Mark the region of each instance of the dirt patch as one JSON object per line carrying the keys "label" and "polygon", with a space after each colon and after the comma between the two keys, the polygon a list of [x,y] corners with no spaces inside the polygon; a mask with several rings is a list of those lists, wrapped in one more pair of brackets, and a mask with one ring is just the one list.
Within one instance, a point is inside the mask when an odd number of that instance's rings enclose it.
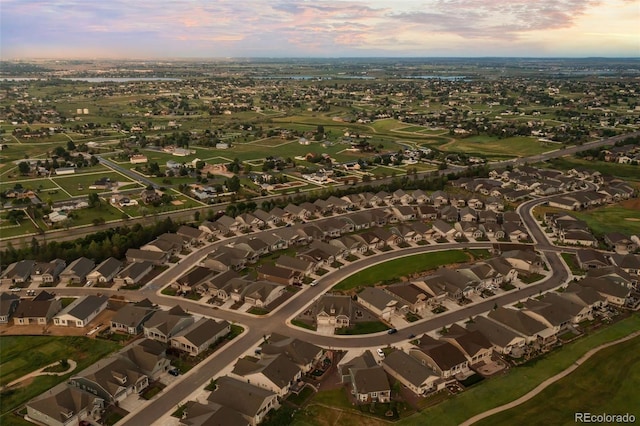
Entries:
{"label": "dirt patch", "polygon": [[636,210],[640,211],[640,198],[633,198],[635,199],[630,199],[620,202],[620,206],[621,205],[625,208]]}
{"label": "dirt patch", "polygon": [[630,221],[636,222],[640,222],[640,218],[625,218],[625,220]]}
{"label": "dirt patch", "polygon": [[173,200],[175,201],[171,201],[171,204],[175,206],[179,206],[184,204],[184,202],[179,200]]}

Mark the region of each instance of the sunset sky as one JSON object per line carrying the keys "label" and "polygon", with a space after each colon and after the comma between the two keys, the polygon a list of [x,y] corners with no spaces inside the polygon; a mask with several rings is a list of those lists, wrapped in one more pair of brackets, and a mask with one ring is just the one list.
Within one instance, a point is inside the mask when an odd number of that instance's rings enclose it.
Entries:
{"label": "sunset sky", "polygon": [[360,57],[375,56],[414,57],[491,56],[568,57],[600,56],[611,57],[640,57],[640,0],[388,0],[126,0],[0,0],[0,53],[2,59],[31,58],[137,58],[294,57]]}

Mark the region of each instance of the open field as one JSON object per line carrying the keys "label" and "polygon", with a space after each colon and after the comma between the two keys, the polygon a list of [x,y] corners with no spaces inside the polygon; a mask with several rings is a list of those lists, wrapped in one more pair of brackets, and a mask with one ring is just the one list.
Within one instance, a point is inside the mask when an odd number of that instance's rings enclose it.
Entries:
{"label": "open field", "polygon": [[637,390],[637,385],[640,381],[640,336],[625,342],[620,343],[597,353],[568,376],[551,385],[529,401],[509,410],[499,413],[480,421],[475,425],[528,424],[545,423],[555,425],[566,425],[575,424],[574,413],[589,412],[596,414],[607,413],[634,414],[636,418],[640,417],[640,394]]}
{"label": "open field", "polygon": [[640,199],[633,199],[623,201],[616,205],[605,206],[583,211],[576,212],[572,212],[578,218],[585,221],[594,234],[601,237],[605,234],[611,232],[620,232],[629,235],[640,235]]}
{"label": "open field", "polygon": [[510,369],[507,374],[485,381],[482,385],[474,387],[434,407],[425,410],[398,423],[403,426],[431,424],[444,425],[457,425],[470,417],[514,400],[527,393],[546,379],[562,371],[568,367],[587,351],[604,343],[612,341],[628,335],[640,329],[640,317],[637,313],[630,317],[610,326],[603,327],[590,335],[565,345],[549,354],[525,365]]}
{"label": "open field", "polygon": [[[113,342],[83,337],[16,336],[2,336],[0,340],[0,357],[2,361],[2,368],[0,372],[0,384],[4,385],[22,376],[61,359],[73,359],[78,363],[75,373],[103,358],[121,346]],[[14,387],[2,391],[0,395],[2,402],[2,409],[0,413],[0,423],[4,425],[5,421],[12,411],[32,398],[68,378],[72,373],[62,376],[40,376],[35,378],[23,387]]]}
{"label": "open field", "polygon": [[402,277],[412,274],[437,268],[438,266],[465,262],[470,260],[469,256],[466,252],[459,250],[448,250],[408,256],[396,259],[376,265],[358,272],[348,277],[333,287],[333,290],[340,290],[344,291],[363,286],[373,286],[378,283],[393,280],[398,280]]}
{"label": "open field", "polygon": [[87,195],[94,192],[110,192],[112,189],[89,189],[90,186],[96,181],[102,178],[109,178],[113,182],[119,182],[122,189],[133,189],[137,187],[142,188],[139,183],[133,181],[121,174],[116,172],[111,171],[109,172],[101,172],[93,174],[85,174],[65,176],[57,178],[55,181],[60,187],[73,196]]}
{"label": "open field", "polygon": [[463,152],[474,155],[483,155],[491,158],[518,157],[529,156],[538,154],[558,148],[558,144],[543,143],[532,137],[513,137],[500,139],[496,137],[484,136],[472,136],[464,139],[457,139],[453,141],[439,146],[439,149],[450,152]]}

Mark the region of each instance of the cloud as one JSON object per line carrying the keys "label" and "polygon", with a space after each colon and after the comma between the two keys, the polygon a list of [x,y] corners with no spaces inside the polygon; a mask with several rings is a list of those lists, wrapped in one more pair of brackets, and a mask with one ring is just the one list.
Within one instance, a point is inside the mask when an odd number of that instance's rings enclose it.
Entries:
{"label": "cloud", "polygon": [[[3,55],[20,55],[21,48],[43,46],[44,53],[52,46],[64,47],[66,51],[91,49],[129,52],[133,50],[168,56],[246,55],[267,56],[347,56],[355,54],[401,55],[426,55],[444,52],[453,55],[472,55],[495,49],[495,54],[530,49],[536,36],[560,34],[564,37],[597,8],[633,10],[633,0],[425,0],[419,2],[412,0],[246,0],[107,0],[0,0],[2,33],[1,42]],[[617,33],[624,34],[630,24],[622,30],[617,20],[610,25]],[[576,33],[572,46],[580,43],[580,34]],[[628,35],[637,34],[637,30],[629,30]]]}

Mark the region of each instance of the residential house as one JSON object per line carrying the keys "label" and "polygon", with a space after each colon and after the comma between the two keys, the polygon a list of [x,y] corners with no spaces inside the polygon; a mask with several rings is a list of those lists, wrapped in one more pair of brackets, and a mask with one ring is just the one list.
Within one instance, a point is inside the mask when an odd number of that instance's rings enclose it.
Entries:
{"label": "residential house", "polygon": [[351,383],[352,393],[358,402],[362,403],[379,402],[384,403],[390,401],[390,385],[384,369],[377,365],[370,351],[367,350],[360,356],[353,359],[339,367],[342,372],[343,382]]}
{"label": "residential house", "polygon": [[158,341],[147,339],[141,339],[128,346],[126,350],[120,353],[121,356],[130,360],[136,364],[140,368],[141,372],[153,380],[158,380],[161,374],[169,370],[171,366],[169,358],[166,355],[166,345]]}
{"label": "residential house", "polygon": [[4,292],[0,294],[0,324],[5,324],[9,321],[16,310],[20,301],[20,297],[14,294]]}
{"label": "residential house", "polygon": [[509,329],[513,330],[521,335],[525,337],[527,344],[535,341],[546,342],[555,341],[555,332],[544,323],[526,314],[521,310],[501,307],[491,310],[488,314],[488,318]]}
{"label": "residential house", "polygon": [[440,376],[430,368],[423,364],[415,358],[401,350],[396,350],[387,355],[382,361],[382,367],[390,376],[397,380],[416,394],[420,396],[436,389]]}
{"label": "residential house", "polygon": [[236,362],[230,375],[253,385],[270,391],[275,393],[281,397],[285,396],[291,389],[301,378],[302,370],[284,354],[267,355],[263,354],[259,360],[252,357],[241,358]]}
{"label": "residential house", "polygon": [[65,385],[60,385],[55,387],[48,392],[43,393],[26,404],[26,411],[28,418],[37,423],[49,426],[65,426],[77,424],[84,419],[90,418],[93,406],[99,410],[104,407],[100,398],[74,388],[70,388]]}
{"label": "residential house", "polygon": [[483,362],[487,363],[490,362],[493,351],[493,346],[489,340],[480,332],[466,329],[457,324],[453,324],[448,329],[447,333],[442,335],[440,339],[449,342],[462,352],[465,356],[470,366]]}
{"label": "residential house", "polygon": [[175,283],[171,285],[176,288],[180,291],[185,293],[194,291],[197,286],[203,282],[213,277],[217,272],[206,267],[200,266],[196,266],[188,272],[176,279]]}
{"label": "residential house", "polygon": [[62,306],[61,301],[55,298],[55,295],[42,291],[31,300],[22,300],[15,311],[13,317],[13,321],[15,325],[30,325],[35,324],[45,326],[53,317],[57,313],[61,310]]}
{"label": "residential house", "polygon": [[57,281],[60,274],[66,267],[66,262],[61,259],[55,259],[50,262],[37,262],[31,274],[31,282],[38,287],[51,285]]}
{"label": "residential house", "polygon": [[407,221],[414,220],[418,217],[415,210],[412,206],[404,205],[398,205],[391,207],[390,212],[400,221]]}
{"label": "residential house", "polygon": [[134,286],[139,284],[143,278],[153,270],[153,262],[143,261],[141,262],[135,262],[128,265],[117,274],[114,280],[114,284],[119,287],[122,286]]}
{"label": "residential house", "polygon": [[[241,237],[234,242],[232,246],[234,247],[256,255],[259,257],[265,255],[269,253],[270,249],[269,245],[263,240],[259,238],[255,238]],[[255,256],[251,256],[252,258]]]}
{"label": "residential house", "polygon": [[224,376],[216,379],[216,389],[211,393],[207,399],[210,402],[221,406],[230,408],[239,413],[250,422],[251,426],[257,426],[266,417],[267,413],[273,410],[278,409],[280,405],[277,394],[266,389],[255,386],[242,380],[238,380],[228,376]]}
{"label": "residential house", "polygon": [[127,262],[132,263],[149,263],[153,265],[163,265],[169,260],[170,256],[170,252],[158,251],[151,251],[131,248],[126,251],[126,256]]}
{"label": "residential house", "polygon": [[94,364],[68,380],[68,385],[97,396],[108,404],[113,404],[122,401],[128,396],[134,393],[140,393],[149,386],[149,377],[143,373],[141,369],[131,360],[127,358],[119,356],[112,356]]}
{"label": "residential house", "polygon": [[439,219],[434,221],[431,228],[435,231],[434,235],[438,238],[450,239],[451,238],[456,238],[456,235],[461,235],[461,232],[456,230],[451,225]]}
{"label": "residential house", "polygon": [[447,222],[457,222],[458,220],[458,211],[456,207],[449,205],[444,205],[446,206],[442,206],[439,210],[439,215],[441,220]]}
{"label": "residential house", "polygon": [[356,309],[354,302],[350,296],[323,294],[318,300],[314,306],[315,317],[316,323],[319,329],[326,326],[337,328],[349,327],[355,319]]}
{"label": "residential house", "polygon": [[129,303],[120,308],[111,319],[110,324],[111,331],[116,332],[121,332],[133,335],[138,335],[144,331],[143,326],[146,321],[158,310],[157,306],[152,303],[147,299],[142,299],[144,300],[134,303]]}
{"label": "residential house", "polygon": [[413,283],[409,282],[401,282],[384,287],[384,290],[392,295],[398,301],[397,308],[399,312],[404,313],[411,312],[418,313],[430,307],[433,296]]}
{"label": "residential house", "polygon": [[454,301],[458,301],[475,293],[478,282],[459,272],[444,268],[431,275],[427,276],[421,281],[415,283],[421,283],[421,286],[427,290],[434,298],[439,299],[444,295]]}
{"label": "residential house", "polygon": [[350,369],[353,394],[358,402],[363,403],[378,402],[383,403],[390,402],[390,396],[391,388],[386,374],[383,368],[379,366],[364,368],[352,368]]}
{"label": "residential house", "polygon": [[433,220],[437,219],[438,214],[438,210],[433,206],[429,205],[421,205],[417,207],[417,217],[423,220]]}
{"label": "residential house", "polygon": [[469,370],[469,363],[464,353],[451,343],[443,340],[437,340],[426,334],[419,338],[419,343],[417,347],[412,347],[409,352],[411,356],[418,360],[421,364],[427,366],[438,374],[441,378],[450,379],[459,374],[466,374]]}
{"label": "residential house", "polygon": [[143,325],[144,334],[146,338],[163,342],[168,343],[173,336],[193,324],[194,318],[186,312],[178,305],[167,311],[159,310],[154,312],[153,314]]}
{"label": "residential house", "polygon": [[281,267],[269,264],[261,264],[256,270],[258,279],[271,281],[277,283],[285,285],[292,285],[300,281],[301,275],[300,273],[291,269]]}
{"label": "residential house", "polygon": [[302,275],[307,276],[315,272],[316,268],[315,263],[301,259],[285,255],[281,255],[275,262],[275,266],[292,270],[297,272]]}
{"label": "residential house", "polygon": [[268,343],[264,343],[261,347],[261,353],[266,356],[283,354],[292,362],[304,373],[311,371],[316,363],[320,361],[324,353],[322,348],[308,342],[276,333],[272,333],[268,340]]}
{"label": "residential house", "polygon": [[108,297],[104,295],[100,296],[90,295],[78,298],[53,317],[53,321],[55,326],[85,327],[99,314],[106,309],[108,302]]}
{"label": "residential house", "polygon": [[595,269],[609,266],[609,262],[603,253],[592,249],[581,249],[576,252],[576,258],[577,262],[581,269],[586,270],[591,269]]}
{"label": "residential house", "polygon": [[263,220],[250,213],[244,213],[236,216],[236,220],[242,223],[249,228],[255,230],[262,229],[266,226],[266,222]]}
{"label": "residential house", "polygon": [[591,233],[587,231],[577,230],[571,230],[562,233],[560,237],[560,241],[566,244],[583,246],[594,247],[598,244],[597,239]]}
{"label": "residential house", "polygon": [[465,327],[472,332],[478,332],[485,336],[493,346],[495,350],[504,355],[519,355],[521,349],[526,345],[526,340],[524,336],[512,329],[500,323],[483,316],[477,316]]}
{"label": "residential house", "polygon": [[116,276],[118,272],[122,269],[122,262],[112,257],[109,257],[92,270],[87,276],[87,280],[93,283],[108,283],[112,281]]}
{"label": "residential house", "polygon": [[186,353],[191,356],[196,356],[207,350],[213,344],[225,336],[230,332],[230,323],[223,321],[217,322],[208,318],[201,318],[200,320],[192,324],[186,328],[180,331],[170,338],[170,346]]}
{"label": "residential house", "polygon": [[575,283],[572,283],[583,287],[590,288],[606,299],[607,303],[619,306],[624,306],[631,294],[631,289],[622,284],[606,278],[587,277]]}
{"label": "residential house", "polygon": [[390,321],[392,316],[396,315],[400,303],[393,295],[377,287],[367,287],[359,293],[358,292],[357,299],[358,303],[371,311],[376,315],[385,320]]}
{"label": "residential house", "polygon": [[182,417],[179,422],[179,426],[212,425],[221,425],[250,426],[252,422],[240,413],[231,408],[217,404],[212,403],[208,404],[202,404],[192,400],[185,408]]}
{"label": "residential house", "polygon": [[528,273],[541,273],[543,269],[543,263],[540,257],[532,250],[510,250],[502,253],[501,256],[516,269]]}
{"label": "residential house", "polygon": [[36,262],[32,260],[23,260],[10,264],[3,273],[0,282],[1,285],[12,286],[18,284],[23,284],[28,282],[36,265]]}
{"label": "residential house", "polygon": [[604,239],[605,243],[617,253],[620,254],[627,254],[633,252],[638,249],[638,245],[629,237],[621,233],[617,232],[612,232],[604,235]]}
{"label": "residential house", "polygon": [[201,229],[185,225],[181,225],[176,232],[177,235],[183,238],[186,242],[186,246],[192,246],[198,243],[203,243],[207,241],[208,237],[208,233]]}
{"label": "residential house", "polygon": [[241,292],[242,300],[246,303],[258,307],[265,307],[271,303],[283,294],[285,290],[285,286],[271,281],[259,280],[260,281],[250,282]]}

